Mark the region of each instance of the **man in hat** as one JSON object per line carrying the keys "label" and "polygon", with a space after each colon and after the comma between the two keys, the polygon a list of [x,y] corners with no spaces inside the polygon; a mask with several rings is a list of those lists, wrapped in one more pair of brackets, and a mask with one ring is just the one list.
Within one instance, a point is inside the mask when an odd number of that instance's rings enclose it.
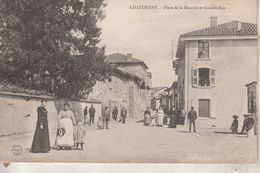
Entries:
{"label": "man in hat", "polygon": [[248,115],[246,114],[244,114],[243,126],[242,127],[241,134],[245,133],[244,132],[245,129],[246,131],[246,128],[248,120]]}
{"label": "man in hat", "polygon": [[191,132],[191,127],[193,124],[193,129],[194,133],[196,133],[196,129],[195,122],[197,118],[197,114],[195,110],[194,111],[194,106],[192,106],[191,109],[188,114],[189,126],[189,132]]}
{"label": "man in hat", "polygon": [[102,119],[103,117],[103,128],[109,129],[108,128],[108,123],[110,119],[110,111],[108,107],[106,105],[104,113]]}
{"label": "man in hat", "polygon": [[253,132],[252,130],[255,124],[255,122],[252,116],[252,114],[250,114],[249,113],[247,122],[246,127],[247,137],[251,136],[252,135],[253,135],[252,131]]}
{"label": "man in hat", "polygon": [[127,111],[124,106],[121,111],[121,116],[120,114],[122,122],[124,125],[126,123]]}
{"label": "man in hat", "polygon": [[89,110],[89,114],[90,118],[89,122],[90,120],[89,124],[91,125],[91,123],[94,124],[95,114],[95,109],[93,105],[92,104]]}
{"label": "man in hat", "polygon": [[238,117],[237,115],[233,115],[233,121],[231,127],[232,133],[234,133],[234,134],[238,133],[238,119],[237,121]]}
{"label": "man in hat", "polygon": [[116,122],[117,120],[118,112],[118,108],[116,106],[113,110],[112,114],[113,116],[113,118]]}
{"label": "man in hat", "polygon": [[85,106],[83,113],[84,113],[84,124],[87,124],[87,120],[88,116],[87,118],[88,114],[88,106]]}

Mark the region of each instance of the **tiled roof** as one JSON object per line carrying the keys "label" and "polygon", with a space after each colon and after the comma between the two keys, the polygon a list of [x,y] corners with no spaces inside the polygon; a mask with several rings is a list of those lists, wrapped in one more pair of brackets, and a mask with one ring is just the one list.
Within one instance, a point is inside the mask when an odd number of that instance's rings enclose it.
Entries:
{"label": "tiled roof", "polygon": [[[214,36],[249,36],[253,35],[257,36],[257,25],[255,24],[237,21],[233,21],[229,22],[217,25],[213,27],[210,27],[182,34],[179,38],[178,43],[178,45],[176,53],[176,57],[179,58],[183,57],[184,56],[185,46],[185,42],[180,38],[194,37],[198,37],[209,36],[207,37]],[[240,23],[241,25],[239,29],[239,27]]]}
{"label": "tiled roof", "polygon": [[[230,22],[229,22],[217,25],[213,27],[210,27],[194,31],[186,33],[181,35],[182,37],[191,36],[226,36],[245,35],[257,35],[257,26],[256,24],[248,23],[237,21],[232,21]],[[237,27],[241,24],[241,28]]]}
{"label": "tiled roof", "polygon": [[111,64],[142,64],[146,68],[148,69],[147,65],[144,62],[144,61],[134,58],[130,56],[119,53],[113,53],[115,54],[108,55],[106,59],[106,63],[107,62]]}

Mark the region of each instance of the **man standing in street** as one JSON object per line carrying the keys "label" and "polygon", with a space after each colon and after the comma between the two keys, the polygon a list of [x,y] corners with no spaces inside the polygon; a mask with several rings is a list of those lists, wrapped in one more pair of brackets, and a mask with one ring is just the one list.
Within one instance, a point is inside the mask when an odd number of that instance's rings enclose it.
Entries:
{"label": "man standing in street", "polygon": [[117,121],[118,111],[117,107],[115,107],[112,113],[113,114],[113,118],[116,122]]}
{"label": "man standing in street", "polygon": [[91,126],[91,123],[94,124],[95,113],[95,109],[93,105],[92,104],[89,110],[90,121],[89,123]]}
{"label": "man standing in street", "polygon": [[248,115],[246,114],[244,114],[243,126],[242,127],[241,134],[243,134],[246,129],[246,127],[248,123]]}
{"label": "man standing in street", "polygon": [[191,125],[193,125],[193,129],[194,133],[196,133],[196,129],[195,122],[197,118],[197,115],[196,110],[195,112],[193,105],[191,108],[191,112],[190,110],[188,114],[189,126],[189,132],[191,132]]}
{"label": "man standing in street", "polygon": [[110,111],[107,106],[106,108],[105,106],[105,110],[103,116],[103,130],[104,128],[108,129],[108,123],[110,119]]}
{"label": "man standing in street", "polygon": [[88,107],[87,105],[84,109],[84,113],[83,111],[84,115],[84,124],[87,124],[87,117],[88,111]]}
{"label": "man standing in street", "polygon": [[126,123],[127,111],[124,106],[121,111],[121,115],[122,123],[125,124]]}

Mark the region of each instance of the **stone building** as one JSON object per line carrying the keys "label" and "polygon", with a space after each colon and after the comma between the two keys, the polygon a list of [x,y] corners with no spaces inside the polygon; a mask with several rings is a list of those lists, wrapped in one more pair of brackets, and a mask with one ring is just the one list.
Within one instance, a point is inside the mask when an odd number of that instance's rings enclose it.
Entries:
{"label": "stone building", "polygon": [[117,69],[115,73],[113,73],[111,77],[111,81],[99,82],[93,87],[93,91],[89,94],[88,98],[94,98],[102,102],[102,107],[108,106],[112,111],[114,107],[118,107],[120,111],[124,107],[127,109],[129,117],[135,119],[139,119],[143,118],[143,112],[147,106],[150,106],[151,92],[151,73],[147,71],[148,69],[147,65],[142,61],[138,59],[132,57],[132,54],[125,55],[120,53],[116,53],[107,56],[106,61],[108,63]]}
{"label": "stone building", "polygon": [[151,98],[151,108],[154,110],[158,109],[160,106],[165,107],[167,102],[167,98],[168,92],[166,91],[167,89],[167,87],[156,87],[152,89]]}
{"label": "stone building", "polygon": [[179,37],[178,45],[176,55],[177,60],[173,61],[173,66],[178,77],[178,106],[183,107],[188,111],[192,105],[198,113],[199,119],[208,119],[209,124],[219,127],[229,127],[233,115],[239,115],[239,121],[242,122],[242,115],[247,113],[247,93],[244,86],[252,81],[256,81],[257,77],[257,25],[238,21],[233,21],[221,24],[217,24],[217,17],[211,17],[210,27],[183,34]]}
{"label": "stone building", "polygon": [[165,111],[169,111],[171,107],[176,109],[177,107],[177,96],[178,92],[177,87],[177,81],[174,81],[171,86],[167,89],[166,88],[167,93],[167,97]]}

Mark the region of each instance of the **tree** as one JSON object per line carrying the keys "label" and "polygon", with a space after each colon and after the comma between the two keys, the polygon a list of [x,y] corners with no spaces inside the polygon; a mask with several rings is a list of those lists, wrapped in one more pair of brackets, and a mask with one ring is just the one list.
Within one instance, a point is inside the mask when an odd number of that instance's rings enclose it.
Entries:
{"label": "tree", "polygon": [[27,88],[45,90],[53,93],[59,97],[83,97],[93,85],[94,86],[97,80],[101,81],[110,77],[110,68],[104,61],[104,47],[97,47],[100,40],[101,29],[97,26],[97,22],[104,18],[104,9],[105,5],[103,0],[0,0],[0,65],[1,71],[0,79]]}

